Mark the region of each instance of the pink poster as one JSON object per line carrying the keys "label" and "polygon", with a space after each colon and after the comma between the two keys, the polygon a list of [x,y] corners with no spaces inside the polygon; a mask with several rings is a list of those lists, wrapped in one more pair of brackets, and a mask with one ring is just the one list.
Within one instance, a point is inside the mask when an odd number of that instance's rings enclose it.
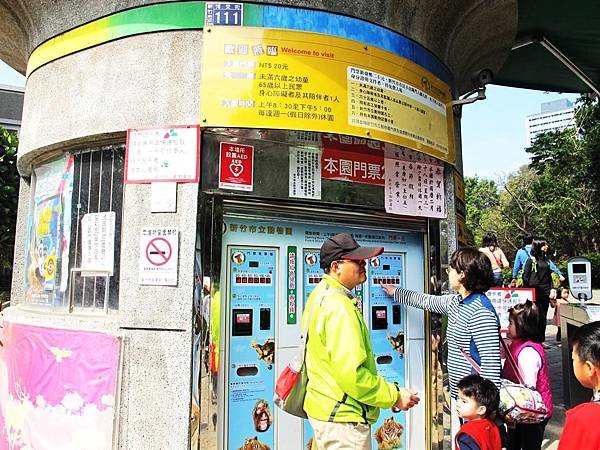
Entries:
{"label": "pink poster", "polygon": [[118,338],[100,333],[29,326],[4,321],[0,342],[0,450],[40,449],[77,449],[96,450],[112,448],[115,397],[119,362],[120,342]]}

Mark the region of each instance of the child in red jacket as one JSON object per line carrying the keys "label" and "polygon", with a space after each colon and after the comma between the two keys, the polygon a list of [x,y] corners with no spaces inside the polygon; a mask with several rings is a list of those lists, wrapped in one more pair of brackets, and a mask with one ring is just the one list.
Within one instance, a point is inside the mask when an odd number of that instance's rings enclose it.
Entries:
{"label": "child in red jacket", "polygon": [[573,367],[576,378],[585,387],[593,389],[593,396],[592,401],[577,406],[567,411],[565,426],[561,435],[558,450],[600,450],[600,390],[600,320],[580,327],[574,334],[572,341],[573,347],[572,351]]}
{"label": "child in red jacket", "polygon": [[456,436],[456,450],[501,450],[501,440],[498,428],[491,418],[499,407],[499,392],[495,385],[490,381],[478,375],[468,375],[460,380],[457,385],[458,391],[458,396],[456,404],[456,411],[460,418],[465,420]]}

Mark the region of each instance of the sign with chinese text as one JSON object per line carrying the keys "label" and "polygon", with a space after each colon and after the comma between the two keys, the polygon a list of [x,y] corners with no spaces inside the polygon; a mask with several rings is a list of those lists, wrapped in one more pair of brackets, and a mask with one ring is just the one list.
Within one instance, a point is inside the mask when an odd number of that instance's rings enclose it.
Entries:
{"label": "sign with chinese text", "polygon": [[486,292],[486,295],[490,300],[499,318],[500,324],[501,332],[505,333],[508,331],[509,317],[509,309],[518,304],[528,301],[535,301],[535,289],[531,288],[512,288],[494,287]]}
{"label": "sign with chinese text", "polygon": [[381,142],[351,136],[324,134],[322,138],[323,153],[322,158],[322,178],[378,185],[384,186],[384,157]]}
{"label": "sign with chinese text", "polygon": [[243,18],[243,3],[206,2],[205,7],[205,26],[241,26]]}
{"label": "sign with chinese text", "polygon": [[465,196],[464,183],[462,175],[455,170],[453,172],[454,187],[455,195],[455,208],[456,214],[462,217],[462,218],[466,218],[466,209]]}
{"label": "sign with chinese text", "polygon": [[200,141],[199,137],[200,133],[199,126],[174,126],[174,127],[139,129],[128,129],[127,134],[125,169],[125,183],[174,182],[198,182],[200,167],[199,149]]}
{"label": "sign with chinese text", "polygon": [[153,285],[176,286],[178,281],[177,262],[178,264],[178,229],[166,227],[151,227],[142,229],[140,240],[139,271],[139,285]]}
{"label": "sign with chinese text", "polygon": [[320,148],[300,147],[299,148],[291,147],[289,151],[289,197],[300,198],[321,199],[321,165]]}
{"label": "sign with chinese text", "polygon": [[287,269],[287,324],[297,324],[297,307],[298,309],[297,300],[297,246],[288,246],[287,251],[288,266]]}
{"label": "sign with chinese text", "polygon": [[[211,63],[203,65],[202,92],[210,92],[201,99],[202,122],[209,126],[222,126],[317,131],[350,135],[393,143],[415,149],[451,163],[455,163],[455,157],[450,88],[431,73],[414,63],[387,51],[342,38],[298,31],[251,28],[215,27],[205,38],[206,61]],[[348,61],[362,61],[360,65]]]}
{"label": "sign with chinese text", "polygon": [[253,191],[253,173],[254,147],[249,145],[221,142],[220,149],[219,188],[232,190],[249,191]]}
{"label": "sign with chinese text", "polygon": [[81,268],[86,270],[82,271],[82,276],[99,276],[108,275],[112,276],[114,271],[114,259],[115,225],[116,215],[114,211],[112,212],[90,213],[84,215],[82,219],[82,253]]}
{"label": "sign with chinese text", "polygon": [[456,237],[458,242],[463,245],[468,245],[468,234],[465,221],[463,217],[456,215]]}
{"label": "sign with chinese text", "polygon": [[446,218],[444,180],[443,176],[444,168],[434,159],[420,153],[405,149],[396,149],[386,146],[385,151],[385,202],[386,212],[396,214],[412,216]]}

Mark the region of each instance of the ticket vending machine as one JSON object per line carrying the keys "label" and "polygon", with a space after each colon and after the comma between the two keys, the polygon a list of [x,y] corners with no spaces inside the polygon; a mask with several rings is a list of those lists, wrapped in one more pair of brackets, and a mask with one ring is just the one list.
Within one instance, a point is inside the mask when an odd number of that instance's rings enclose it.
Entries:
{"label": "ticket vending machine", "polygon": [[[385,230],[245,217],[226,217],[223,226],[221,268],[222,309],[223,351],[222,366],[223,418],[217,425],[221,431],[220,450],[232,450],[268,447],[273,450],[304,450],[313,434],[309,422],[283,413],[272,405],[275,377],[297,352],[301,333],[302,313],[306,300],[324,275],[319,263],[319,249],[324,240],[340,232],[350,232],[362,246],[385,246],[386,252],[367,264],[368,279],[355,292],[371,334],[378,371],[389,380],[413,387],[424,396],[424,317],[422,311],[408,311],[392,303],[379,286],[380,282],[399,285],[418,290],[422,289],[424,277],[423,232]],[[407,413],[392,414],[390,410],[382,411],[381,419],[373,428],[374,449],[387,448],[421,449],[425,447],[424,402]],[[380,435],[392,438],[379,444],[376,434],[381,429]],[[411,353],[414,364],[407,363]]]}
{"label": "ticket vending machine", "polygon": [[227,379],[228,391],[226,416],[227,420],[227,440],[229,449],[236,449],[242,446],[248,437],[260,435],[260,441],[272,448],[274,447],[274,434],[272,404],[274,385],[274,371],[275,333],[274,322],[277,294],[277,274],[278,248],[231,246],[227,250],[228,260],[228,270],[229,326]]}
{"label": "ticket vending machine", "polygon": [[[406,382],[405,371],[405,349],[404,306],[395,303],[383,290],[380,283],[404,287],[404,255],[400,253],[386,253],[369,260],[368,279],[368,325],[370,330],[373,352],[375,357],[377,372],[390,382],[394,382],[401,386],[405,386]],[[373,426],[373,448],[383,447],[388,448],[406,448],[405,441],[406,418],[403,412],[394,414],[389,410],[382,410],[379,419]],[[383,440],[388,441],[381,445]]]}

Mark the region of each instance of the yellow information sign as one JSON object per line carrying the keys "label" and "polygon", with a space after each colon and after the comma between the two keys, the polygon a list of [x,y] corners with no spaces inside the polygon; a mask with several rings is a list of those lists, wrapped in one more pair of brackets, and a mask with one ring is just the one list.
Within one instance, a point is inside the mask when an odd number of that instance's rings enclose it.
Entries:
{"label": "yellow information sign", "polygon": [[202,83],[201,122],[203,126],[270,128],[327,132],[366,137],[401,145],[418,150],[451,163],[455,163],[455,157],[450,88],[444,82],[413,62],[389,52],[346,39],[306,32],[245,27],[215,27],[205,30]]}

